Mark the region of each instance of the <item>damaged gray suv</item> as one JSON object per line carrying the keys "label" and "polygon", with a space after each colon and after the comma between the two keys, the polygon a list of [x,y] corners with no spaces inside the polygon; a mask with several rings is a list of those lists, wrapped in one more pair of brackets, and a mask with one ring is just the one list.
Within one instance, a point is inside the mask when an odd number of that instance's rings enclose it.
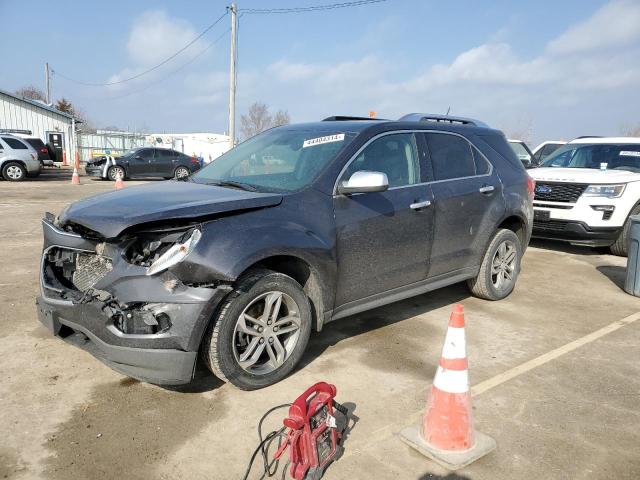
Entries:
{"label": "damaged gray suv", "polygon": [[41,296],[36,300],[40,320],[55,335],[85,349],[116,370],[135,378],[158,384],[190,383],[199,354],[215,375],[243,389],[256,389],[275,383],[290,373],[301,359],[312,331],[319,331],[328,322],[464,280],[474,295],[491,300],[503,299],[513,291],[531,232],[533,183],[501,133],[471,119],[412,114],[395,122],[335,116],[321,122],[277,127],[248,140],[186,179],[148,184],[94,196],[72,204],[57,216],[48,213],[43,220],[44,246],[40,272]]}

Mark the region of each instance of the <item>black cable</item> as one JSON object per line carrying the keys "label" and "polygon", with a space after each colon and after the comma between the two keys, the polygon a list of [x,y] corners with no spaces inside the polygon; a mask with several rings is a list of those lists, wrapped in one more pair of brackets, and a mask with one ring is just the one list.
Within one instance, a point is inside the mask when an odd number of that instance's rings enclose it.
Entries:
{"label": "black cable", "polygon": [[262,9],[239,9],[238,12],[249,14],[276,14],[299,13],[318,11],[322,11],[359,6],[380,3],[387,1],[388,0],[359,0],[355,1],[328,4],[303,7],[280,8]]}
{"label": "black cable", "polygon": [[[263,459],[264,472],[260,479],[274,476],[278,469],[279,459],[273,459],[270,463],[268,457],[268,453],[272,442],[277,438],[278,440],[278,448],[280,447],[286,426],[278,430],[270,432],[266,437],[262,438],[262,425],[269,414],[276,410],[290,406],[292,404],[288,403],[286,404],[282,404],[271,408],[262,416],[258,424],[257,429],[258,435],[260,442],[258,446],[254,451],[252,455],[243,478],[243,480],[247,479],[250,473],[257,454],[260,452]],[[275,464],[275,468],[271,469]]]}
{"label": "black cable", "polygon": [[64,75],[54,70],[51,71],[58,76],[72,82],[86,86],[107,86],[119,84],[136,79],[153,71],[165,64],[183,52],[201,38],[224,18],[228,13],[228,11],[224,11],[226,12],[206,28],[196,37],[194,39],[179,50],[158,64],[140,73],[128,78],[116,81],[103,83],[97,83],[85,82],[74,79]]}
{"label": "black cable", "polygon": [[98,98],[98,100],[115,100],[124,98],[138,93],[147,92],[149,88],[163,82],[182,70],[191,64],[203,55],[219,42],[224,37],[231,31],[229,27],[210,44],[191,59],[172,71],[168,73],[163,77],[154,82],[148,83],[144,88],[135,90],[125,93],[122,95]]}

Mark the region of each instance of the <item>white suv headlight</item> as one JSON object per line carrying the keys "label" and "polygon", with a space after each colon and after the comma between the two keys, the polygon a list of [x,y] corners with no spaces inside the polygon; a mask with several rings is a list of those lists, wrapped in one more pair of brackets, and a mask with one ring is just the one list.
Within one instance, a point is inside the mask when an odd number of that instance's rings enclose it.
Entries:
{"label": "white suv headlight", "polygon": [[626,184],[616,184],[614,185],[589,185],[586,189],[583,194],[585,196],[601,197],[612,198],[617,198],[621,196],[625,189]]}
{"label": "white suv headlight", "polygon": [[194,229],[190,236],[186,239],[174,244],[168,249],[148,267],[146,275],[153,275],[162,271],[184,260],[187,256],[195,247],[201,237],[201,231],[198,229]]}

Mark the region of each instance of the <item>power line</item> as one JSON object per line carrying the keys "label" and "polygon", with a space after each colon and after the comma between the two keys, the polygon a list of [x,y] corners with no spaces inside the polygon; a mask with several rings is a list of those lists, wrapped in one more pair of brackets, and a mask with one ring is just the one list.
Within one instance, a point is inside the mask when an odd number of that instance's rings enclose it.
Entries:
{"label": "power line", "polygon": [[59,73],[59,72],[52,70],[52,73],[54,73],[58,76],[74,83],[86,86],[107,86],[119,84],[139,78],[155,70],[164,65],[176,57],[199,40],[225,17],[229,13],[225,11],[226,12],[211,24],[190,42],[173,54],[158,64],[140,73],[128,78],[111,82],[101,83],[97,83],[85,82],[77,80]]}
{"label": "power line", "polygon": [[208,51],[230,32],[230,28],[228,28],[210,44],[188,61],[184,63],[179,67],[177,69],[173,70],[157,81],[147,84],[143,89],[139,89],[125,93],[126,94],[115,96],[102,98],[101,100],[116,100],[147,91],[151,87],[163,82],[188,66]]}
{"label": "power line", "polygon": [[344,2],[329,4],[319,5],[304,7],[279,8],[263,9],[238,9],[239,12],[247,14],[276,14],[299,13],[321,11],[353,7],[372,4],[381,3],[388,0],[359,0],[357,1]]}

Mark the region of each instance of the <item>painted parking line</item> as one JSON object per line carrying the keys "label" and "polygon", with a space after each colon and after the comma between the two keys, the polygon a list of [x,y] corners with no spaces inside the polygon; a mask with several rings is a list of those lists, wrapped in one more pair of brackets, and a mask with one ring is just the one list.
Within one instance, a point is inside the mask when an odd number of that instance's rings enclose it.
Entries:
{"label": "painted parking line", "polygon": [[[486,392],[502,384],[562,356],[594,341],[625,326],[640,320],[640,311],[622,319],[618,320],[587,335],[564,345],[515,367],[471,387],[471,395],[476,396]],[[404,428],[405,425],[388,424],[371,432],[365,445],[346,452],[344,458],[360,454],[387,438],[400,428]],[[409,415],[406,421],[407,425],[419,422],[424,412],[420,411]]]}
{"label": "painted parking line", "polygon": [[562,346],[495,376],[476,385],[471,388],[471,392],[472,396],[478,395],[532,370],[594,341],[625,326],[631,324],[640,319],[640,312],[639,312],[614,322],[594,332]]}

